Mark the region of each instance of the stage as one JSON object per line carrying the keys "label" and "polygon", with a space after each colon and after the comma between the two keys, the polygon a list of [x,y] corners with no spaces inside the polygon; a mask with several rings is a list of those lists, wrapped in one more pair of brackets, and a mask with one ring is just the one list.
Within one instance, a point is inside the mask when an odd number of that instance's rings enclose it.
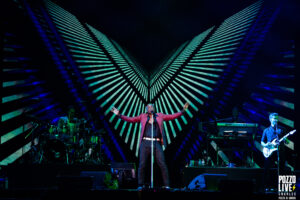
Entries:
{"label": "stage", "polygon": [[[299,142],[298,125],[298,86],[295,79],[299,73],[300,19],[296,17],[300,9],[300,4],[287,0],[270,1],[266,0],[235,1],[222,1],[204,0],[188,2],[172,1],[145,2],[139,1],[116,3],[98,0],[92,0],[88,3],[77,0],[67,1],[39,0],[4,1],[1,50],[2,60],[0,140],[0,199],[31,199],[82,198],[152,199],[161,197],[185,199],[189,198],[206,199],[282,199],[276,190],[281,188],[279,178],[293,176],[293,183],[282,183],[290,197],[300,188],[300,161],[297,146]],[[142,185],[155,185],[151,189],[147,187],[137,192],[138,182]],[[169,190],[162,189],[162,185],[171,186]],[[272,155],[265,156],[265,152],[274,152]],[[275,144],[269,142],[279,140]]]}
{"label": "stage", "polygon": [[278,199],[277,193],[270,193],[266,194],[262,193],[256,193],[249,195],[229,193],[218,192],[198,191],[189,191],[177,189],[172,189],[169,191],[154,190],[144,191],[139,192],[139,191],[127,189],[117,190],[34,190],[30,190],[15,190],[1,191],[0,199],[16,199],[20,200],[31,199],[70,199],[101,199],[105,198],[110,199],[132,199],[130,200],[139,199],[160,199],[164,198],[173,199],[222,199],[257,199],[261,200],[274,199]]}
{"label": "stage", "polygon": [[[17,165],[7,166],[2,169],[2,174],[7,182],[2,184],[0,199],[46,199],[65,198],[72,199],[77,198],[94,199],[102,197],[129,199],[147,199],[160,198],[165,195],[168,198],[183,198],[222,199],[226,198],[235,199],[278,199],[277,191],[265,193],[262,186],[263,169],[251,168],[202,167],[188,167],[184,168],[181,175],[177,175],[179,180],[183,180],[182,187],[177,187],[173,184],[169,190],[156,186],[138,191],[136,181],[132,179],[125,181],[129,177],[124,176],[123,179],[113,175],[111,165],[100,166],[102,165],[86,165],[44,164],[26,165]],[[204,187],[197,187],[202,180],[196,178],[200,176],[204,177]],[[117,180],[119,187],[112,187],[112,180]],[[272,173],[276,173],[276,169],[272,169]],[[194,181],[192,180],[198,180],[198,183]]]}

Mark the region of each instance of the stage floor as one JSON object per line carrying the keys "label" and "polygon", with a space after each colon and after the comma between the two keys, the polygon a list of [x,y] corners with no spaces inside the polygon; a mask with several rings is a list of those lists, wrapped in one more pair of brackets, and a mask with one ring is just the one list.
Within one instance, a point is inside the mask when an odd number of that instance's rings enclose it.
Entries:
{"label": "stage floor", "polygon": [[132,200],[137,199],[149,199],[153,200],[162,199],[179,199],[183,200],[192,199],[244,199],[254,199],[261,200],[274,199],[278,199],[278,194],[274,192],[275,193],[257,193],[245,194],[230,192],[221,192],[199,191],[192,191],[180,189],[173,188],[167,191],[158,189],[147,190],[145,191],[138,191],[133,189],[103,190],[79,190],[81,189],[73,190],[37,189],[28,189],[8,190],[0,191],[0,200],[14,199],[18,200],[37,199],[53,200],[54,199],[84,199],[82,200],[91,199],[128,199]]}
{"label": "stage floor", "polygon": [[[263,168],[239,168],[213,167],[188,167],[183,169],[181,186],[177,186],[171,185],[171,190],[164,190],[158,187],[153,189],[146,189],[142,191],[136,191],[137,185],[132,183],[129,187],[114,189],[108,189],[103,181],[105,174],[110,172],[110,166],[84,165],[37,165],[15,165],[3,167],[0,174],[8,179],[8,183],[6,189],[0,186],[0,200],[5,199],[18,199],[22,200],[29,199],[55,199],[59,198],[74,199],[103,199],[104,196],[110,199],[149,199],[153,200],[160,199],[164,196],[166,199],[173,198],[178,198],[184,200],[188,198],[207,199],[222,199],[226,198],[233,199],[278,199],[278,192],[273,192],[265,193],[262,187]],[[202,189],[190,190],[187,186],[199,175],[205,176],[206,189]],[[82,176],[82,172],[92,173],[93,178],[89,178]],[[273,169],[275,179],[277,178],[276,169]],[[296,177],[300,177],[299,172]]]}

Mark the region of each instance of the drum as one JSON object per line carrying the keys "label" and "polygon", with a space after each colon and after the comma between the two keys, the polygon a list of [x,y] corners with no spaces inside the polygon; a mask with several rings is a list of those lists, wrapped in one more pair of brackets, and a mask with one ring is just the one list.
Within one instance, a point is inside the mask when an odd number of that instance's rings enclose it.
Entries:
{"label": "drum", "polygon": [[94,153],[96,146],[98,146],[100,142],[100,137],[97,135],[89,135],[91,136],[87,136],[85,139],[85,143],[84,145],[85,151],[87,154],[87,155],[91,156],[92,154],[93,153]]}
{"label": "drum", "polygon": [[63,163],[67,161],[67,155],[66,157],[67,151],[65,144],[61,141],[57,139],[49,139],[46,143],[44,147],[44,157],[47,162],[54,163]]}
{"label": "drum", "polygon": [[96,135],[94,135],[90,136],[89,144],[90,143],[92,145],[96,146],[100,141],[100,137]]}
{"label": "drum", "polygon": [[68,124],[64,124],[62,128],[60,130],[56,139],[58,139],[64,142],[65,144],[72,145],[78,144],[79,140],[79,128],[77,123],[66,123]]}
{"label": "drum", "polygon": [[48,128],[49,138],[53,138],[53,139],[58,136],[58,127],[54,125],[50,125],[49,130]]}
{"label": "drum", "polygon": [[51,125],[50,124],[49,129],[48,131],[50,135],[58,133],[57,132],[57,126],[53,125]]}
{"label": "drum", "polygon": [[73,139],[77,137],[76,136],[72,136],[67,134],[59,134],[58,138],[56,139],[60,139],[59,140],[66,144],[73,145],[75,141],[76,143],[77,139]]}
{"label": "drum", "polygon": [[70,135],[76,135],[79,131],[79,124],[77,123],[68,123],[69,136]]}

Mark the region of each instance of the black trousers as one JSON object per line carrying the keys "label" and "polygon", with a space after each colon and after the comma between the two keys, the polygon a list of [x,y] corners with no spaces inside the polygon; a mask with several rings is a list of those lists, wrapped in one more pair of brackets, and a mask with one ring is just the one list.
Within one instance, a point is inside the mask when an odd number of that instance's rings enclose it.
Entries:
{"label": "black trousers", "polygon": [[[144,185],[145,177],[145,170],[148,162],[150,167],[151,163],[151,141],[146,140],[142,140],[139,153],[140,157],[139,159],[138,178],[138,182],[139,186]],[[170,186],[168,170],[165,160],[164,154],[161,143],[158,141],[153,141],[153,153],[155,158],[154,159],[156,163],[157,163],[161,170],[164,186]]]}
{"label": "black trousers", "polygon": [[[278,184],[274,181],[278,179],[277,174],[271,175],[271,168],[277,168],[276,164],[275,166],[275,161],[277,161],[278,151],[274,152],[269,158],[265,158],[264,163],[264,187],[267,188],[274,187]],[[272,177],[275,176],[277,177]]]}
{"label": "black trousers", "polygon": [[[278,172],[280,176],[281,175],[285,175],[286,172],[285,167],[285,161],[284,146],[282,145],[279,146],[279,151],[275,151],[269,158],[265,158],[264,165],[264,187],[267,188],[272,187],[276,187],[278,184]],[[276,170],[276,174],[271,175],[270,170],[271,168],[275,168]],[[278,155],[279,157],[279,168],[275,163],[275,161],[278,162]],[[278,171],[279,169],[279,173]],[[274,176],[276,177],[273,177]]]}

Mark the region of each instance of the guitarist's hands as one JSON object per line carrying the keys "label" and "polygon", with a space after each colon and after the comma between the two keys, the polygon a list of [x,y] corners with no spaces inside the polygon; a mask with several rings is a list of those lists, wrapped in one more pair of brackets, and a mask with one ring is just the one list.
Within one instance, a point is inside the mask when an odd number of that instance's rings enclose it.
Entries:
{"label": "guitarist's hands", "polygon": [[273,145],[275,146],[279,145],[279,143],[278,139],[274,139],[272,142]]}
{"label": "guitarist's hands", "polygon": [[274,148],[274,145],[270,142],[268,142],[266,146],[266,148],[270,149]]}
{"label": "guitarist's hands", "polygon": [[277,139],[275,139],[271,142],[268,142],[267,144],[267,148],[272,149],[277,147],[278,145],[279,144]]}

